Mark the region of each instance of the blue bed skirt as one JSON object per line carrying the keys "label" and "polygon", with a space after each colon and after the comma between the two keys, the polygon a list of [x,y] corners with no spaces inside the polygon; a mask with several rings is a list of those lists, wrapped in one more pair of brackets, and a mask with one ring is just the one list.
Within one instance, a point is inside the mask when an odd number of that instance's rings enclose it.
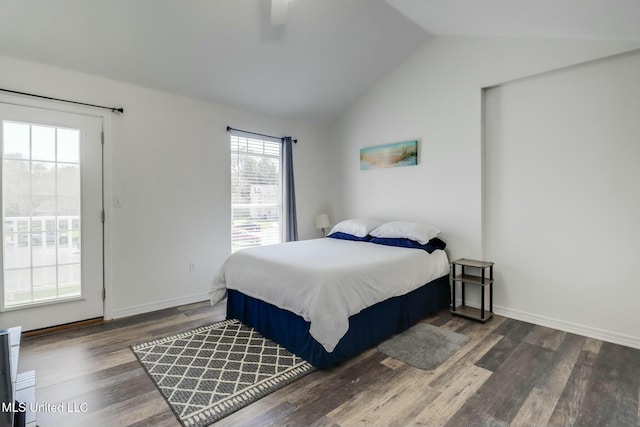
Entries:
{"label": "blue bed skirt", "polygon": [[332,353],[328,353],[309,333],[310,323],[293,313],[249,296],[235,290],[228,290],[227,307],[227,319],[239,319],[244,324],[251,326],[264,336],[271,339],[306,360],[319,369],[326,369],[355,356],[413,325],[426,316],[433,314],[450,305],[450,288],[448,276],[443,276],[407,294],[386,300],[372,306],[349,318],[349,330],[342,338]]}

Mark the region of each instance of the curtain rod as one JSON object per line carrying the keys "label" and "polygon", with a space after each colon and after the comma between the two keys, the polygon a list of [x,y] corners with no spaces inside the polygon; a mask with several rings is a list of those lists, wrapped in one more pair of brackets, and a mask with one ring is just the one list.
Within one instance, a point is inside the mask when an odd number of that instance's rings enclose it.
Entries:
{"label": "curtain rod", "polygon": [[[233,128],[229,126],[228,125],[226,129],[228,132],[232,131],[236,131],[254,135],[271,138],[279,139],[283,139],[282,137],[278,137],[259,133]],[[293,139],[293,143],[297,143],[297,139]]]}
{"label": "curtain rod", "polygon": [[118,113],[123,114],[124,110],[121,106],[120,108],[114,107],[110,107],[92,104],[74,101],[57,98],[51,97],[35,94],[5,89],[0,88],[0,91],[16,94],[45,99],[75,104],[110,110],[114,113]]}

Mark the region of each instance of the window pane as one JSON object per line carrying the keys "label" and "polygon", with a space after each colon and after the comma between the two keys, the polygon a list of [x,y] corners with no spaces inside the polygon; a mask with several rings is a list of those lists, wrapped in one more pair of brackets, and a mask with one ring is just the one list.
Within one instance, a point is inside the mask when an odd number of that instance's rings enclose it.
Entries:
{"label": "window pane", "polygon": [[3,157],[7,159],[29,159],[29,125],[27,124],[18,123],[3,121]]}
{"label": "window pane", "polygon": [[19,245],[19,238],[28,238],[27,233],[22,233],[22,237],[19,233],[8,233],[4,235],[4,244],[3,248],[4,258],[4,269],[29,268],[31,262],[30,251],[28,245]]}
{"label": "window pane", "polygon": [[55,235],[54,233],[42,232],[43,233],[32,234],[32,252],[33,266],[52,266],[56,264],[56,256]]}
{"label": "window pane", "polygon": [[57,179],[58,193],[59,196],[80,196],[80,168],[78,164],[59,164],[58,167]]}
{"label": "window pane", "polygon": [[55,196],[55,163],[49,162],[32,162],[31,172],[32,186],[32,195],[37,196]]}
{"label": "window pane", "polygon": [[51,127],[37,126],[32,126],[32,160],[36,160],[55,161],[56,150],[55,141],[55,128]]}
{"label": "window pane", "polygon": [[42,233],[31,233],[29,237],[31,242],[31,246],[34,247],[42,246],[44,241],[43,236],[42,238]]}
{"label": "window pane", "polygon": [[30,214],[30,200],[28,196],[19,197],[15,196],[5,196],[4,201],[4,214],[6,219],[10,219],[20,217],[28,217]]}
{"label": "window pane", "polygon": [[74,231],[70,232],[62,232],[58,234],[58,262],[62,264],[75,263],[80,263],[80,249],[79,245],[80,239],[79,240],[80,232],[78,231]]}
{"label": "window pane", "polygon": [[43,225],[41,220],[32,220],[31,223],[31,232],[41,232],[44,230]]}
{"label": "window pane", "polygon": [[18,233],[17,236],[17,245],[21,247],[30,247],[30,234],[28,233]]}
{"label": "window pane", "polygon": [[65,216],[73,216],[80,217],[80,197],[58,197],[58,215]]}
{"label": "window pane", "polygon": [[8,307],[31,302],[31,269],[22,269],[20,270],[5,270],[4,275],[5,305]]}
{"label": "window pane", "polygon": [[58,139],[57,144],[57,160],[60,162],[64,162],[79,163],[79,138],[80,134],[78,129],[57,129],[57,135]]}
{"label": "window pane", "polygon": [[57,298],[57,286],[56,267],[42,267],[40,268],[33,268],[32,272],[33,276],[33,301],[42,301]]}
{"label": "window pane", "polygon": [[[14,160],[3,160],[2,183],[2,194],[4,202],[4,209],[19,212],[25,211],[24,206],[17,206],[13,204],[26,197],[28,197],[30,189],[30,165],[28,161]],[[27,210],[25,216],[29,215]]]}
{"label": "window pane", "polygon": [[56,213],[56,198],[53,196],[35,196],[31,198],[32,207],[31,211],[32,217],[41,217],[46,216],[51,217],[55,217]]}
{"label": "window pane", "polygon": [[232,215],[232,250],[234,251],[243,247],[277,243],[281,242],[281,214],[282,210],[281,197],[281,172],[280,167],[281,143],[243,138],[231,136],[231,146]]}
{"label": "window pane", "polygon": [[59,293],[60,297],[72,297],[81,295],[81,275],[80,264],[74,264],[70,265],[63,265],[59,266],[58,273]]}

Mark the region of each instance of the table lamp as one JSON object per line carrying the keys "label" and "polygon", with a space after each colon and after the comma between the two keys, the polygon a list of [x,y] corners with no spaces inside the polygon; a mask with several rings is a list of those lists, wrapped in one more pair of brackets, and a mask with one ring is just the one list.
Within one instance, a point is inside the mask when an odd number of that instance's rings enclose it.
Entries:
{"label": "table lamp", "polygon": [[329,218],[328,214],[320,214],[316,216],[315,225],[316,229],[321,229],[322,235],[322,237],[325,237],[325,229],[329,227],[330,223],[329,222]]}

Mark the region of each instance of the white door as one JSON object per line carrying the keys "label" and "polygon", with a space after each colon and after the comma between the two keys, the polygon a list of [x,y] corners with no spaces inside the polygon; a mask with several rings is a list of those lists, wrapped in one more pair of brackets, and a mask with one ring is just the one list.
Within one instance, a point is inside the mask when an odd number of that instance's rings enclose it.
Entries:
{"label": "white door", "polygon": [[0,103],[0,133],[2,192],[1,208],[2,216],[2,274],[0,280],[0,328],[21,325],[25,331],[104,316],[103,315],[102,140],[102,119],[99,117]]}

